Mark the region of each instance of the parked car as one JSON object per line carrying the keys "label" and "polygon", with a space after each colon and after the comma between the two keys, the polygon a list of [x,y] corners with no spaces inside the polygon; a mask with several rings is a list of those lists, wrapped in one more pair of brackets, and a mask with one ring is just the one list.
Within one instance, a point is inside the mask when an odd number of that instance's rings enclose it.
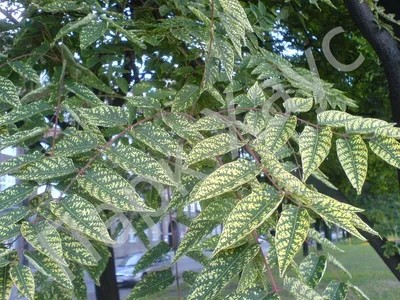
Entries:
{"label": "parked car", "polygon": [[131,255],[123,259],[116,262],[116,271],[117,283],[121,286],[134,285],[141,281],[145,276],[152,272],[167,269],[172,260],[170,255],[165,255],[155,261],[152,265],[145,269],[141,270],[134,274],[135,267],[138,262],[145,252],[139,252]]}

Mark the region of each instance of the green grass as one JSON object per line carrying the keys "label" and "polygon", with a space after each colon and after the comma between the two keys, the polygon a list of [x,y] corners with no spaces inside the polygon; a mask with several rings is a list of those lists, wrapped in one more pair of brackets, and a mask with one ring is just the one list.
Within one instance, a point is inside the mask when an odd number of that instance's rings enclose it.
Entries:
{"label": "green grass", "polygon": [[[396,300],[400,299],[400,284],[373,249],[366,243],[357,243],[352,245],[344,244],[337,245],[346,252],[342,253],[332,250],[328,251],[338,260],[342,263],[345,268],[352,274],[352,278],[348,280],[353,284],[357,286],[372,300],[379,299],[392,300]],[[321,293],[331,280],[337,280],[338,276],[344,281],[348,279],[342,272],[333,266],[328,266],[324,277],[316,290]],[[168,300],[177,299],[176,285],[174,285],[167,290],[146,299],[148,300]],[[190,287],[184,283],[181,283],[181,295],[184,297],[188,295]],[[237,282],[235,279],[225,290],[224,295],[234,290]],[[295,299],[285,291],[281,291],[280,295],[282,299]],[[273,271],[280,287],[282,282],[278,275],[277,271]],[[348,299],[358,299],[354,293],[350,292]],[[299,264],[303,258],[300,252],[296,259]]]}

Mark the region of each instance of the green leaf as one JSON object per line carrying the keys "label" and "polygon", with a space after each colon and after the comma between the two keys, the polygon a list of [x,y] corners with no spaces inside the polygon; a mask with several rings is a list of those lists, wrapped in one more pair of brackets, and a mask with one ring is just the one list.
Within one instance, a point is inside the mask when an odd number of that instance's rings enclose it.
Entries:
{"label": "green leaf", "polygon": [[[25,206],[21,206],[12,210],[7,211],[7,213],[0,216],[0,228],[4,226],[5,227],[6,227],[23,219],[27,216],[30,212],[29,208]],[[4,230],[4,228],[1,229]]]}
{"label": "green leaf", "polygon": [[337,150],[337,154],[340,162],[349,180],[353,186],[357,190],[357,194],[361,195],[362,188],[366,178],[368,166],[368,150],[363,140],[359,135],[357,135],[344,139],[338,139],[336,142]]}
{"label": "green leaf", "polygon": [[191,286],[193,285],[199,273],[193,271],[187,270],[182,273],[182,277],[185,283]]}
{"label": "green leaf", "polygon": [[390,124],[385,121],[377,119],[371,118],[357,118],[350,121],[345,124],[345,129],[347,133],[353,133],[362,134],[373,133],[378,129],[380,128],[393,127],[393,124]]}
{"label": "green leaf", "polygon": [[222,249],[229,248],[243,238],[244,238],[263,223],[264,221],[268,219],[277,208],[283,199],[284,194],[278,194],[277,190],[269,186],[265,185],[251,193],[250,195],[239,201],[225,222],[223,230],[218,245],[215,250],[215,254]]}
{"label": "green leaf", "polygon": [[27,242],[32,245],[35,249],[51,258],[58,263],[62,265],[67,266],[67,264],[63,256],[63,251],[61,243],[61,239],[55,227],[54,227],[46,221],[43,221],[36,224],[31,224],[27,222],[22,222],[21,229],[21,233]]}
{"label": "green leaf", "polygon": [[127,97],[125,98],[128,102],[137,107],[144,108],[156,109],[160,109],[160,104],[158,100],[154,98],[152,98],[148,96],[134,96],[132,97]]}
{"label": "green leaf", "polygon": [[163,116],[163,120],[172,130],[174,132],[181,137],[188,141],[189,143],[194,144],[202,140],[203,136],[198,132],[192,128],[192,123],[190,122],[189,121],[187,117],[179,114],[170,114],[169,115]]}
{"label": "green leaf", "polygon": [[91,104],[95,106],[104,106],[104,102],[102,101],[88,88],[75,82],[70,82],[72,83],[69,83],[64,86],[66,90],[70,92],[75,94],[78,98]]}
{"label": "green leaf", "polygon": [[4,224],[0,224],[0,242],[4,242],[9,240],[19,235],[20,235],[20,225],[12,224],[7,225],[5,226]]}
{"label": "green leaf", "polygon": [[78,114],[82,118],[87,121],[90,125],[97,126],[108,127],[112,127],[122,125],[127,125],[130,119],[129,112],[121,107],[102,105],[104,106],[99,106],[89,109],[83,108],[79,108]]}
{"label": "green leaf", "polygon": [[0,270],[0,299],[2,300],[6,300],[10,299],[12,289],[13,285],[13,282],[10,276],[9,269],[10,271],[10,265],[6,265],[8,266],[1,267]]}
{"label": "green leaf", "polygon": [[316,170],[325,159],[329,153],[331,145],[332,132],[329,128],[325,128],[320,130],[314,128],[310,126],[306,126],[299,138],[299,144],[300,152],[302,160],[303,172],[303,181],[305,182],[308,177]]}
{"label": "green leaf", "polygon": [[[98,144],[98,140],[95,135],[84,131],[73,131],[72,134],[67,135],[59,142],[55,144],[54,151],[54,155],[58,157],[62,156],[67,157],[73,156],[77,154],[84,153],[96,148]],[[52,152],[51,147],[47,152]]]}
{"label": "green leaf", "polygon": [[226,199],[216,199],[216,201],[212,201],[205,209],[202,209],[201,213],[195,218],[195,222],[203,221],[208,220],[212,220],[224,222],[236,205],[236,199],[228,198]]}
{"label": "green leaf", "polygon": [[142,49],[146,49],[146,46],[135,33],[135,30],[127,30],[122,27],[118,25],[110,19],[107,19],[110,21],[110,25],[115,28],[118,32],[125,36],[128,40],[129,41],[138,46]]}
{"label": "green leaf", "polygon": [[386,127],[384,128],[379,128],[375,130],[375,134],[379,136],[391,137],[396,139],[400,139],[400,127]]}
{"label": "green leaf", "polygon": [[195,246],[219,224],[221,223],[217,221],[210,221],[209,220],[205,221],[193,222],[190,226],[188,230],[180,244],[171,264],[175,263],[177,261],[184,255],[191,250],[191,247]]}
{"label": "green leaf", "polygon": [[309,215],[306,209],[302,208],[291,208],[293,209],[288,209],[282,212],[276,228],[275,245],[278,257],[279,269],[281,278],[305,240],[310,226]]}
{"label": "green leaf", "polygon": [[80,265],[95,266],[97,265],[97,260],[88,249],[84,246],[75,238],[73,236],[62,231],[59,231],[64,256],[66,259],[74,261],[80,264]]}
{"label": "green leaf", "polygon": [[232,122],[226,121],[217,116],[206,116],[200,119],[191,126],[193,130],[204,131],[210,131],[223,129],[232,125]]}
{"label": "green leaf", "polygon": [[102,243],[92,243],[92,244],[100,257],[100,259],[97,264],[96,266],[86,266],[86,270],[97,286],[100,286],[100,277],[103,273],[108,263],[109,259],[111,259],[111,255],[106,245]]}
{"label": "green leaf", "polygon": [[25,180],[33,180],[41,182],[70,174],[76,171],[76,169],[71,159],[62,157],[53,157],[55,158],[46,157],[39,161],[30,164],[24,167],[17,173],[15,175],[17,178]]}
{"label": "green leaf", "polygon": [[215,171],[202,181],[199,184],[198,189],[194,190],[190,195],[192,202],[203,200],[215,197],[235,189],[251,180],[258,175],[260,168],[255,165],[255,163],[242,159],[238,160],[224,165]]}
{"label": "green leaf", "polygon": [[238,0],[219,0],[221,6],[222,6],[223,10],[225,13],[230,15],[242,26],[248,30],[248,31],[253,32],[252,26],[247,18],[247,15],[244,9]]}
{"label": "green leaf", "polygon": [[254,260],[246,265],[241,274],[236,292],[241,292],[247,290],[252,287],[254,286],[259,274],[258,273],[257,267]]}
{"label": "green leaf", "polygon": [[9,159],[0,163],[0,176],[11,174],[17,171],[24,166],[31,163],[35,162],[39,160],[43,157],[43,154],[38,151],[35,151],[35,152],[22,155],[19,156],[14,158]]}
{"label": "green leaf", "polygon": [[82,233],[93,239],[106,243],[113,244],[114,242],[109,235],[106,227],[97,212],[95,207],[91,203],[76,195],[72,195],[66,197],[60,201],[54,201],[50,203],[51,212],[57,216],[60,220],[66,224],[72,229]]}
{"label": "green leaf", "polygon": [[320,169],[316,169],[311,175],[312,176],[323,183],[327,186],[331,188],[331,189],[338,190],[338,188],[332,184],[329,180],[328,176],[325,175]]}
{"label": "green leaf", "polygon": [[339,248],[333,243],[327,239],[321,236],[321,235],[319,232],[312,228],[310,228],[308,233],[308,237],[316,242],[325,246],[332,249],[342,252],[345,252]]}
{"label": "green leaf", "polygon": [[348,123],[356,119],[360,119],[360,117],[354,116],[345,112],[332,110],[328,110],[320,113],[317,115],[318,123],[321,125],[327,125],[331,127],[343,127]]}
{"label": "green leaf", "polygon": [[23,201],[29,197],[36,189],[37,185],[30,183],[20,183],[22,184],[15,185],[8,188],[0,192],[0,211],[6,209],[15,205]]}
{"label": "green leaf", "polygon": [[16,133],[10,136],[3,138],[0,142],[0,150],[2,150],[10,146],[15,146],[19,145],[23,142],[37,136],[44,134],[44,132],[48,129],[46,128],[35,128],[31,130],[18,131],[17,133]]}
{"label": "green leaf", "polygon": [[146,205],[143,200],[128,181],[114,171],[105,167],[97,166],[92,169],[86,170],[86,174],[78,176],[77,180],[78,184],[94,197],[103,202],[109,204],[118,209],[126,211],[155,211]]}
{"label": "green leaf", "polygon": [[44,102],[40,101],[41,102],[36,102],[21,106],[15,108],[0,118],[0,125],[12,124],[22,120],[25,120],[39,113],[52,109],[52,107]]}
{"label": "green leaf", "polygon": [[199,86],[191,84],[185,84],[182,88],[182,89],[178,91],[173,102],[172,107],[172,111],[176,112],[177,111],[183,111],[187,108],[193,105],[195,102],[199,97],[201,93]]}
{"label": "green leaf", "polygon": [[129,172],[133,172],[137,174],[153,181],[168,185],[176,185],[168,175],[166,171],[156,160],[147,154],[133,147],[120,144],[117,147],[108,149],[105,153],[109,159],[122,168]]}
{"label": "green leaf", "polygon": [[231,134],[224,133],[219,134],[206,139],[196,144],[193,148],[189,154],[184,166],[183,167],[185,168],[193,164],[208,158],[213,157],[224,154],[234,149],[242,147],[244,143],[240,143],[234,139],[232,140]]}
{"label": "green leaf", "polygon": [[275,153],[281,149],[293,134],[295,130],[297,123],[297,119],[294,115],[288,118],[283,116],[276,116],[269,121],[267,126],[265,130],[261,133],[256,141],[257,145],[260,145],[260,147],[264,147],[273,153]]}
{"label": "green leaf", "polygon": [[286,277],[285,276],[284,282],[283,284],[285,289],[287,289],[290,293],[294,295],[296,299],[309,300],[321,300],[323,299],[319,294],[296,278]]}
{"label": "green leaf", "polygon": [[258,136],[261,131],[266,127],[267,123],[267,119],[264,118],[264,112],[260,111],[249,111],[246,115],[244,121],[244,132],[247,132],[254,136]]}
{"label": "green leaf", "polygon": [[159,292],[164,290],[168,287],[174,282],[175,278],[170,268],[169,270],[159,271],[153,272],[145,277],[144,280],[140,281],[134,288],[131,293],[125,300],[131,300],[142,299],[148,296]]}
{"label": "green leaf", "polygon": [[22,77],[27,80],[33,81],[34,82],[38,84],[40,84],[40,79],[37,73],[31,66],[27,65],[21,61],[17,60],[17,61],[10,62],[9,64],[12,69]]}
{"label": "green leaf", "polygon": [[313,98],[289,98],[283,104],[285,108],[287,113],[291,113],[308,112],[313,106]]}
{"label": "green leaf", "polygon": [[388,163],[397,168],[400,168],[400,143],[395,140],[396,139],[385,137],[377,137],[376,139],[369,141],[369,145],[372,151],[378,156]]}
{"label": "green leaf", "polygon": [[24,251],[24,255],[33,266],[40,272],[49,277],[50,277],[63,286],[69,289],[73,288],[71,281],[67,273],[63,267],[59,265],[53,260],[45,255],[39,252],[35,251]]}
{"label": "green leaf", "polygon": [[304,282],[310,287],[314,289],[318,285],[322,278],[325,272],[327,265],[327,257],[324,255],[319,256],[314,253],[310,253],[301,263],[299,266],[299,270]]}
{"label": "green leaf", "polygon": [[221,289],[249,263],[255,257],[259,250],[259,246],[246,244],[237,248],[221,251],[216,255],[214,257],[208,265],[203,269],[201,273],[197,276],[187,300],[194,300],[192,299],[200,300],[213,299],[220,293]]}
{"label": "green leaf", "polygon": [[136,138],[148,146],[152,149],[157,151],[167,156],[171,156],[181,158],[185,158],[186,154],[179,149],[177,141],[174,140],[171,135],[161,128],[150,123],[146,123],[136,127],[132,131],[133,137]]}
{"label": "green leaf", "polygon": [[88,25],[84,26],[80,32],[80,48],[83,50],[96,41],[104,35],[107,29],[107,22],[103,21],[99,22],[92,20]]}
{"label": "green leaf", "polygon": [[87,289],[84,276],[84,269],[76,263],[72,263],[69,267],[71,271],[74,276],[72,283],[74,287],[73,293],[77,300],[87,300]]}
{"label": "green leaf", "polygon": [[262,289],[258,287],[253,287],[248,289],[236,292],[233,293],[225,297],[224,300],[240,300],[244,299],[249,300],[257,300],[270,299],[268,298],[267,297],[268,291]]}
{"label": "green leaf", "polygon": [[17,264],[13,264],[10,268],[10,275],[12,280],[18,289],[23,295],[29,299],[34,299],[35,289],[35,285],[34,278],[31,272],[29,267],[22,265]]}
{"label": "green leaf", "polygon": [[168,253],[171,249],[171,247],[166,243],[162,241],[159,244],[152,248],[143,255],[140,259],[135,266],[134,271],[133,273],[136,274],[140,271],[147,268],[148,267],[157,259]]}
{"label": "green leaf", "polygon": [[227,40],[224,38],[217,37],[215,41],[215,43],[217,51],[217,57],[221,62],[227,76],[229,80],[232,80],[233,73],[234,67],[234,51]]}
{"label": "green leaf", "polygon": [[0,76],[0,103],[3,102],[11,105],[15,107],[17,107],[21,105],[20,99],[19,98],[18,93],[14,85],[10,80]]}
{"label": "green leaf", "polygon": [[346,299],[348,292],[348,287],[346,283],[334,281],[331,281],[328,285],[324,291],[322,295],[324,299],[337,300],[342,300]]}

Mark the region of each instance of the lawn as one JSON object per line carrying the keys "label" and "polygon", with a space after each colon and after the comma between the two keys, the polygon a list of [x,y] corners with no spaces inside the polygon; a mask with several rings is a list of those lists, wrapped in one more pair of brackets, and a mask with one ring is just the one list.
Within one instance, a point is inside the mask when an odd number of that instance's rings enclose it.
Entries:
{"label": "lawn", "polygon": [[[379,299],[392,300],[396,300],[400,299],[400,284],[375,252],[367,243],[358,243],[356,244],[338,244],[338,246],[346,252],[342,253],[332,250],[328,251],[345,266],[352,275],[351,283],[359,287],[372,300]],[[324,277],[318,287],[318,291],[322,292],[327,285],[331,280],[335,280],[339,276],[346,281],[346,276],[333,266],[328,266]],[[176,285],[167,290],[146,299],[151,300],[159,299],[168,300],[177,299]],[[184,283],[181,283],[181,295],[186,296],[191,288]],[[234,290],[237,280],[235,280],[225,289],[224,294]],[[281,299],[295,299],[284,291],[280,293]],[[353,293],[349,293],[348,299],[359,299]],[[296,260],[299,264],[302,259],[302,255],[297,255]],[[281,281],[276,274],[275,276],[281,284]]]}

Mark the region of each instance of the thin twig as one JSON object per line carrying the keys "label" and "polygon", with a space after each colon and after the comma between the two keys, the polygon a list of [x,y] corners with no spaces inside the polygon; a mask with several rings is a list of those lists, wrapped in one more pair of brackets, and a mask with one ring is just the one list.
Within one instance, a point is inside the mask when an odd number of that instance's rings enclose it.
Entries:
{"label": "thin twig", "polygon": [[42,55],[48,57],[52,59],[54,59],[55,58],[51,56],[44,53],[36,52],[31,52],[33,53],[29,53],[21,55],[20,55],[14,58],[8,59],[5,63],[1,64],[0,63],[0,68],[1,68],[13,61],[18,60],[25,57],[36,55]]}

